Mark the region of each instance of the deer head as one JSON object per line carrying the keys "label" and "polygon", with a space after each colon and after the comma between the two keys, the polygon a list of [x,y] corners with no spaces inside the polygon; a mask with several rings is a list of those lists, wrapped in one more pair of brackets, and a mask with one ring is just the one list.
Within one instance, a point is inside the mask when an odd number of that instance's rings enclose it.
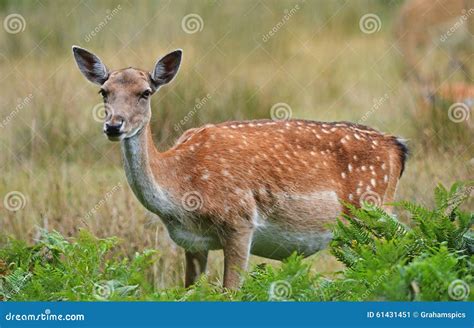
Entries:
{"label": "deer head", "polygon": [[170,82],[177,73],[181,62],[182,50],[175,50],[158,60],[153,70],[149,72],[131,67],[110,72],[97,55],[79,47],[73,46],[73,54],[80,71],[89,81],[100,86],[99,92],[103,98],[106,115],[103,130],[110,141],[117,141],[132,137],[150,122],[151,115],[150,98],[161,86]]}

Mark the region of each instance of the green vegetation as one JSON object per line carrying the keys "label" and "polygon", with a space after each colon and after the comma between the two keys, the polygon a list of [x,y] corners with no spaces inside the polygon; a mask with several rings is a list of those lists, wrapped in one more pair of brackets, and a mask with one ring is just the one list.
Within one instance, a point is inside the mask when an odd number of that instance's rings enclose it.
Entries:
{"label": "green vegetation", "polygon": [[82,230],[74,240],[67,239],[57,232],[42,231],[41,238],[32,246],[11,238],[5,238],[0,244],[0,297],[5,300],[175,300],[183,301],[218,300],[264,301],[269,300],[318,301],[365,300],[395,300],[399,301],[420,300],[474,300],[474,295],[468,291],[474,289],[474,271],[472,265],[474,245],[470,232],[474,219],[474,213],[463,212],[460,207],[472,191],[472,184],[456,183],[448,190],[439,185],[435,191],[435,208],[431,210],[410,202],[399,202],[395,207],[408,213],[412,227],[407,226],[382,210],[368,204],[359,209],[349,206],[351,215],[344,215],[347,225],[340,221],[334,225],[334,237],[329,250],[347,267],[330,279],[311,270],[311,262],[294,254],[278,268],[265,264],[256,265],[247,275],[240,291],[222,291],[219,282],[203,276],[196,285],[188,289],[180,287],[169,289],[154,288],[151,282],[150,268],[159,258],[157,251],[145,250],[130,257],[117,254],[116,247],[118,242],[117,238],[99,239]]}

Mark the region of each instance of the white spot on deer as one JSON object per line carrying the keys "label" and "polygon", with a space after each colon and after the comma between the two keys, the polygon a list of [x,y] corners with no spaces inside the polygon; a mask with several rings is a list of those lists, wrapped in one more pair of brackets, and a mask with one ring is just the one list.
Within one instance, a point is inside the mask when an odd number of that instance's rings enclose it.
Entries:
{"label": "white spot on deer", "polygon": [[321,136],[318,134],[316,134],[316,138],[319,139],[321,139]]}
{"label": "white spot on deer", "polygon": [[368,170],[367,169],[366,166],[361,166],[361,170],[364,171]]}
{"label": "white spot on deer", "polygon": [[382,170],[385,170],[386,168],[386,164],[384,163],[383,162],[381,166]]}
{"label": "white spot on deer", "polygon": [[353,168],[351,164],[349,162],[348,167],[348,171],[351,172],[352,172]]}
{"label": "white spot on deer", "polygon": [[237,127],[236,125],[231,125],[230,127],[234,129],[238,128]]}
{"label": "white spot on deer", "polygon": [[377,140],[373,140],[372,142],[375,146],[379,145],[378,141]]}
{"label": "white spot on deer", "polygon": [[353,155],[353,159],[356,160],[358,160],[358,156],[357,155]]}
{"label": "white spot on deer", "polygon": [[353,195],[351,194],[348,195],[349,200],[353,201],[351,200],[353,200]]}
{"label": "white spot on deer", "polygon": [[361,188],[357,188],[356,191],[357,195],[360,195],[362,191],[362,189]]}
{"label": "white spot on deer", "polygon": [[359,181],[358,184],[358,186],[362,187],[363,185],[363,181]]}
{"label": "white spot on deer", "polygon": [[317,154],[313,151],[310,151],[310,153],[313,157],[314,156]]}
{"label": "white spot on deer", "polygon": [[210,176],[209,172],[207,171],[208,170],[204,171],[204,173],[201,177],[201,180],[208,180]]}
{"label": "white spot on deer", "polygon": [[330,131],[323,129],[321,129],[322,132],[326,134],[330,134]]}
{"label": "white spot on deer", "polygon": [[357,140],[361,140],[362,139],[360,135],[356,133],[353,134],[353,135]]}
{"label": "white spot on deer", "polygon": [[341,176],[344,180],[346,177],[346,173],[345,172],[341,172]]}
{"label": "white spot on deer", "polygon": [[223,176],[229,176],[229,172],[226,170],[222,170],[222,172],[221,172]]}
{"label": "white spot on deer", "polygon": [[376,185],[376,180],[372,178],[370,181],[373,187],[377,186]]}
{"label": "white spot on deer", "polygon": [[387,183],[388,183],[388,176],[386,175],[384,175],[384,182]]}

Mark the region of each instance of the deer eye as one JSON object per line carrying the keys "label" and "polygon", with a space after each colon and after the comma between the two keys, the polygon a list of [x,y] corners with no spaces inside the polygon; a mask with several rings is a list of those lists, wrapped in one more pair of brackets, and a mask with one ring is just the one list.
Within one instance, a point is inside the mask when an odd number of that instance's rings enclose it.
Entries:
{"label": "deer eye", "polygon": [[107,93],[104,89],[100,89],[98,93],[104,98],[104,101],[107,97]]}
{"label": "deer eye", "polygon": [[146,90],[140,94],[140,98],[147,99],[148,99],[151,94],[151,91],[147,89],[148,90]]}

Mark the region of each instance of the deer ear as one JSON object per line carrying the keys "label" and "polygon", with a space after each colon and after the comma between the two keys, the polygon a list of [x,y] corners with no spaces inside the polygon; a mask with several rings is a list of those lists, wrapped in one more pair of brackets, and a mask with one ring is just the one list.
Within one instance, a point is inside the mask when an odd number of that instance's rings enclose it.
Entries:
{"label": "deer ear", "polygon": [[108,79],[108,72],[106,67],[98,57],[92,53],[84,49],[77,46],[73,46],[72,48],[75,60],[80,70],[85,77],[91,82],[96,84],[101,85]]}
{"label": "deer ear", "polygon": [[159,59],[155,66],[153,71],[151,74],[151,79],[156,89],[160,86],[168,83],[174,78],[178,71],[181,62],[182,54],[182,50],[178,49],[170,53]]}

